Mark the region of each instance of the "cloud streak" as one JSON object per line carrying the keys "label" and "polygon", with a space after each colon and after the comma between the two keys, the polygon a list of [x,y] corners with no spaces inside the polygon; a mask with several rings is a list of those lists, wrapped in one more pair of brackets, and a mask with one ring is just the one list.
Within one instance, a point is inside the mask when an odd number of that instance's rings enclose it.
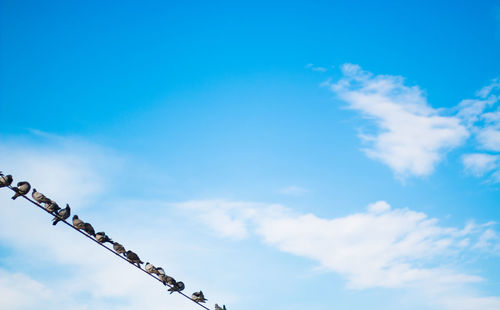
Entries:
{"label": "cloud streak", "polygon": [[[490,228],[491,223],[480,225],[469,223],[462,228],[446,227],[440,225],[437,219],[429,218],[426,214],[406,209],[394,209],[386,202],[380,201],[368,206],[366,211],[332,219],[321,218],[311,214],[297,214],[284,206],[245,202],[237,202],[221,200],[209,200],[205,201],[191,201],[175,204],[178,209],[199,214],[198,220],[222,236],[233,237],[223,226],[227,221],[245,231],[245,236],[258,235],[263,242],[284,252],[314,260],[324,269],[343,275],[346,279],[348,287],[355,289],[362,289],[378,287],[389,288],[414,288],[425,287],[428,294],[440,291],[439,297],[434,296],[433,303],[444,303],[447,297],[472,284],[484,281],[481,277],[457,271],[447,263],[442,264],[443,259],[450,260],[454,257],[483,249],[487,243],[489,249],[497,243],[497,233]],[[467,298],[478,298],[491,301],[494,306],[499,302],[498,297],[487,298],[471,295]],[[220,215],[213,216],[215,210],[226,213],[224,221],[220,221]],[[235,232],[236,238],[243,238],[243,235]],[[442,286],[451,288],[443,293]]]}

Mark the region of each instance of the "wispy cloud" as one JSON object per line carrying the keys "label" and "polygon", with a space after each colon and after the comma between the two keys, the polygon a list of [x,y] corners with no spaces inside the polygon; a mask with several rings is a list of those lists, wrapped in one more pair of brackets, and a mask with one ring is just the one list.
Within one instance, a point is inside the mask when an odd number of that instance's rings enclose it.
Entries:
{"label": "wispy cloud", "polygon": [[479,153],[475,153],[473,154],[467,154],[462,157],[463,163],[467,171],[478,177],[482,176],[487,173],[497,169],[500,157],[496,155],[487,154]]}
{"label": "wispy cloud", "polygon": [[327,68],[319,66],[315,66],[314,64],[310,63],[305,66],[305,67],[313,71],[318,72],[327,72],[328,70]]}
{"label": "wispy cloud", "polygon": [[[322,268],[341,274],[347,279],[349,288],[360,289],[378,287],[394,288],[401,287],[414,288],[425,287],[429,294],[439,290],[439,297],[435,296],[432,302],[441,303],[449,296],[473,283],[484,281],[481,277],[454,270],[448,261],[452,257],[474,251],[480,251],[487,242],[497,248],[497,233],[490,228],[491,224],[481,225],[469,223],[462,228],[446,227],[440,225],[437,219],[429,218],[426,214],[406,209],[393,209],[386,201],[379,201],[367,207],[366,211],[342,217],[330,219],[321,218],[311,214],[298,214],[283,206],[221,200],[210,200],[206,201],[190,201],[175,205],[182,210],[197,211],[199,215],[198,220],[219,233],[228,237],[227,231],[216,223],[218,216],[212,217],[214,210],[223,210],[229,220],[237,223],[246,231],[245,235],[254,234],[261,237],[264,242],[284,252],[312,259],[318,262]],[[485,298],[469,294],[468,298],[478,298],[491,301],[494,306],[499,301],[498,297]],[[442,287],[450,287],[443,293]],[[243,237],[236,231],[236,237]]]}
{"label": "wispy cloud", "polygon": [[290,186],[280,189],[279,193],[286,195],[296,196],[300,196],[305,194],[309,192],[309,190],[305,188],[298,186],[293,185],[291,186]]}
{"label": "wispy cloud", "polygon": [[375,75],[361,69],[358,65],[346,64],[342,66],[343,77],[331,86],[331,90],[347,103],[349,108],[359,111],[366,118],[374,121],[377,126],[376,132],[359,135],[368,146],[364,151],[370,157],[386,164],[400,177],[411,175],[422,176],[430,174],[448,151],[462,145],[469,135],[468,131],[461,123],[458,117],[447,116],[441,115],[440,111],[432,108],[427,102],[425,95],[417,86],[405,86],[403,77],[386,75]]}

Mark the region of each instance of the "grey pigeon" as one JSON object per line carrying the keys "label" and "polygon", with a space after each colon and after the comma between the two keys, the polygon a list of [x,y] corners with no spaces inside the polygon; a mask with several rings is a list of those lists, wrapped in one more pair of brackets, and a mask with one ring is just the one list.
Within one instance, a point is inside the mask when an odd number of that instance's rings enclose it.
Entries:
{"label": "grey pigeon", "polygon": [[158,271],[157,270],[154,265],[153,265],[148,262],[147,262],[145,266],[145,271],[149,274],[154,274],[152,273],[159,275]]}
{"label": "grey pigeon", "polygon": [[124,256],[126,252],[124,247],[122,246],[124,245],[122,245],[117,242],[113,242],[113,248],[115,252],[119,254],[124,254]]}
{"label": "grey pigeon", "polygon": [[204,296],[203,292],[200,290],[199,292],[195,292],[191,295],[191,299],[196,302],[201,303],[203,303],[207,301],[207,300]]}
{"label": "grey pigeon", "polygon": [[215,304],[215,310],[226,310],[226,308],[224,304],[222,309],[219,305],[218,307],[218,304]]}
{"label": "grey pigeon", "polygon": [[51,201],[45,204],[45,209],[49,212],[54,213],[58,212],[61,208],[59,207],[55,201],[49,200]]}
{"label": "grey pigeon", "polygon": [[6,187],[11,185],[13,181],[12,175],[2,175],[4,174],[0,172],[0,188],[2,187]]}
{"label": "grey pigeon", "polygon": [[106,232],[99,232],[97,233],[96,233],[95,237],[98,242],[101,243],[109,242],[109,243],[113,244],[113,241],[104,233]]}
{"label": "grey pigeon", "polygon": [[64,209],[59,210],[53,220],[53,225],[56,225],[59,221],[64,220],[66,220],[71,214],[71,209],[69,205],[67,203],[66,206]]}
{"label": "grey pigeon", "polygon": [[84,223],[84,230],[87,234],[95,237],[96,236],[95,231],[91,224],[89,223]]}
{"label": "grey pigeon", "polygon": [[167,285],[167,277],[165,272],[163,268],[161,267],[157,267],[156,269],[156,273],[158,276],[161,282],[165,285]]}
{"label": "grey pigeon", "polygon": [[177,282],[176,281],[174,278],[167,275],[165,277],[165,282],[171,286],[175,286]]}
{"label": "grey pigeon", "polygon": [[73,227],[79,230],[81,230],[85,229],[85,223],[76,215],[74,215],[72,221]]}
{"label": "grey pigeon", "polygon": [[32,195],[33,199],[40,204],[43,203],[50,203],[51,200],[49,199],[43,194],[39,192],[34,188],[33,187]]}
{"label": "grey pigeon", "polygon": [[31,187],[29,183],[25,181],[22,181],[17,183],[17,187],[13,187],[13,189],[16,193],[12,198],[14,201],[17,197],[26,195],[30,190]]}
{"label": "grey pigeon", "polygon": [[172,294],[174,292],[182,292],[180,291],[184,290],[185,286],[183,282],[179,281],[180,282],[176,282],[172,287],[167,290],[171,292],[169,293]]}
{"label": "grey pigeon", "polygon": [[137,264],[138,267],[141,268],[140,264],[144,264],[143,263],[140,259],[137,254],[129,250],[130,251],[127,251],[125,255],[129,262],[133,264]]}

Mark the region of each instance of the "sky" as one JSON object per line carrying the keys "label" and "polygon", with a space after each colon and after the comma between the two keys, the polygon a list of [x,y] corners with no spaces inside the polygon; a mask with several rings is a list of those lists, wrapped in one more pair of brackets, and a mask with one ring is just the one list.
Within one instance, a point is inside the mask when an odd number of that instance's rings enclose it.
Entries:
{"label": "sky", "polygon": [[[186,294],[203,289],[209,307],[225,304],[228,310],[270,309],[357,310],[447,310],[500,310],[500,1],[251,1],[142,1],[0,1],[0,171],[14,176],[14,182],[25,180],[60,205],[70,204],[74,213],[140,256],[186,284]],[[4,188],[0,190],[0,308],[12,310],[53,309],[172,309],[187,310],[200,308],[176,294],[169,295],[165,288],[63,225],[50,226],[50,217],[21,199],[11,200],[12,191]]]}

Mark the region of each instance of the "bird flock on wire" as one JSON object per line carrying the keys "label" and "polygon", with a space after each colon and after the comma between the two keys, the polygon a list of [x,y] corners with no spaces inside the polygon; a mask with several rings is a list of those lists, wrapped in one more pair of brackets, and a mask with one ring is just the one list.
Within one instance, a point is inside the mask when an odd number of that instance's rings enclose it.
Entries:
{"label": "bird flock on wire", "polygon": [[[125,257],[130,263],[142,269],[141,265],[144,264],[136,253],[130,250],[126,250],[123,245],[113,240],[103,232],[95,232],[92,224],[82,221],[77,215],[73,215],[72,222],[72,226],[77,230],[82,231],[90,237],[92,237],[99,243],[103,245],[107,242],[113,245],[114,252]],[[67,220],[71,215],[71,209],[68,203],[64,208],[59,207],[56,202],[46,197],[45,195],[33,188],[32,193],[32,197],[37,204],[53,215],[52,225],[57,225],[58,222]],[[156,267],[152,264],[148,262],[144,265],[144,269],[148,274],[153,275],[166,286],[168,285],[170,294],[174,292],[180,292],[184,290],[185,286],[182,281],[177,281],[172,277],[167,275],[162,267]],[[25,181],[18,182],[16,187],[11,186],[13,179],[12,175],[4,175],[0,170],[0,187],[8,187],[16,193],[12,197],[13,200],[21,196],[25,196],[31,191],[31,185]],[[207,300],[201,290],[192,294],[190,299],[199,304],[207,302]],[[221,307],[215,303],[215,310],[226,310],[225,304]]]}

